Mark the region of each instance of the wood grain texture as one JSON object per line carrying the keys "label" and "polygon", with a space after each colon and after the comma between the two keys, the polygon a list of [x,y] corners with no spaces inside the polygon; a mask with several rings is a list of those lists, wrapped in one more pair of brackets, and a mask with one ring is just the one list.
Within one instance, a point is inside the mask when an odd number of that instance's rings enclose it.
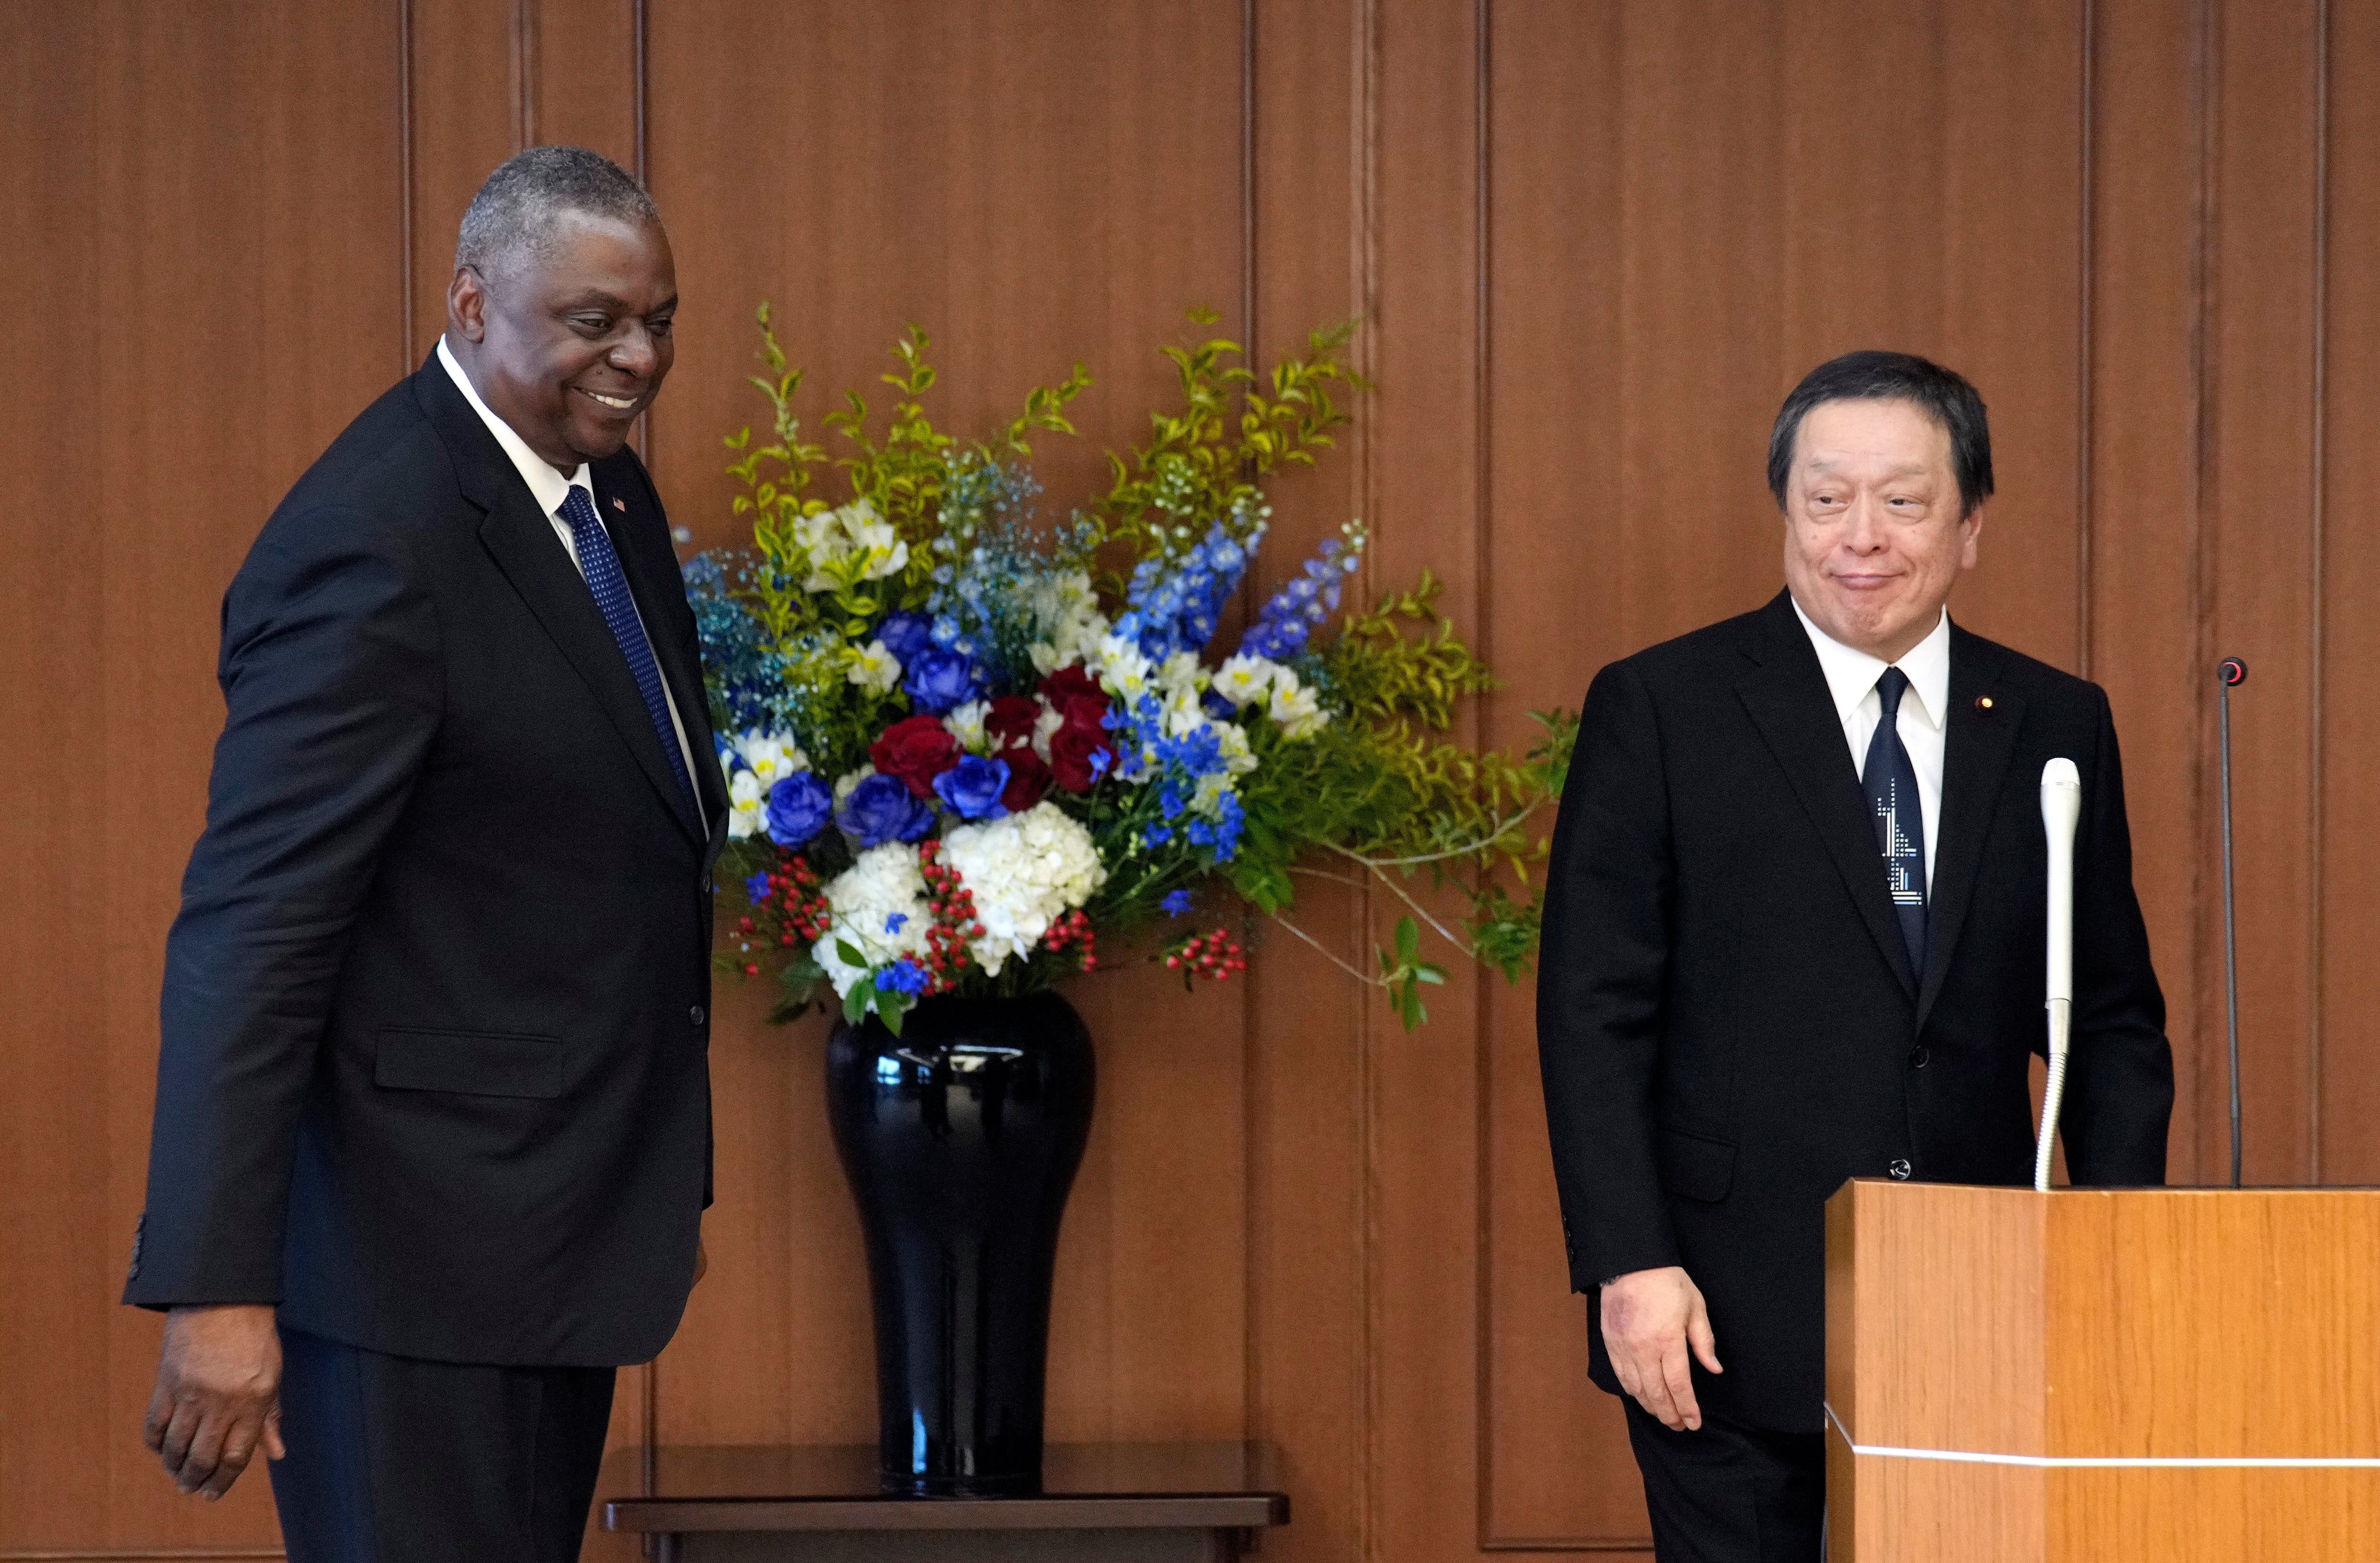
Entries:
{"label": "wood grain texture", "polygon": [[1828,1204],[1829,1397],[1841,1430],[1829,1429],[1830,1506],[1846,1519],[1836,1557],[1976,1561],[2367,1557],[2380,1536],[2380,1470],[2038,1468],[1944,1462],[1852,1453],[1846,1444],[2058,1459],[2380,1459],[2380,1194],[2370,1191],[2030,1191],[1927,1187],[1865,1181],[1850,1184]]}
{"label": "wood grain texture", "polygon": [[[816,397],[872,381],[904,321],[935,333],[947,425],[975,433],[1081,357],[1100,379],[1040,460],[1052,507],[1088,489],[1169,381],[1150,349],[1198,302],[1274,356],[1315,323],[1364,316],[1365,421],[1318,469],[1284,476],[1250,602],[1350,515],[1375,527],[1369,589],[1438,569],[1454,618],[1506,677],[1472,731],[1523,743],[1531,709],[1574,702],[1601,662],[1761,601],[1779,577],[1761,448],[1779,395],[1818,358],[1857,345],[1912,347],[1969,372],[1992,405],[2002,487],[1960,619],[2107,686],[2124,739],[2141,887],[2181,1074],[2171,1167],[2186,1181],[2226,1165],[2210,665],[2235,651],[2256,667],[2237,708],[2250,1177],[2380,1181],[2373,932],[2380,928],[2379,722],[2362,686],[2380,647],[2380,545],[2351,507],[2379,479],[2380,13],[2332,0],[1264,0],[1192,6],[723,0],[338,0],[312,6],[2,4],[0,146],[25,176],[0,185],[0,246],[35,322],[3,349],[29,384],[30,487],[0,527],[3,651],[0,783],[0,975],[17,1014],[0,1055],[0,1557],[271,1546],[262,1484],[206,1509],[174,1502],[132,1436],[153,1363],[155,1321],[112,1305],[145,1159],[157,967],[214,734],[214,598],[282,488],[440,332],[455,221],[487,170],[527,139],[576,139],[645,167],[674,240],[685,297],[679,363],[646,444],[674,516],[704,547],[732,537],[716,439],[749,418],[750,309],[767,297]],[[1464,975],[1411,1038],[1322,953],[1267,929],[1247,987],[1181,1000],[1143,976],[1100,979],[1078,994],[1101,1044],[1103,1103],[1062,1257],[1050,1408],[1062,1436],[1271,1439],[1299,1518],[1267,1545],[1293,1559],[1437,1559],[1495,1552],[1642,1554],[1645,1521],[1617,1406],[1584,1385],[1586,1311],[1563,1287],[1527,991]],[[868,1434],[873,1378],[857,1230],[819,1108],[821,1029],[765,1027],[763,995],[725,984],[716,1008],[720,1196],[707,1225],[712,1268],[663,1361],[623,1375],[613,1444],[667,1438],[838,1441]],[[1318,881],[1294,916],[1338,956],[1358,959],[1391,906]],[[2056,1511],[2079,1527],[2159,1498],[2122,1483]]]}

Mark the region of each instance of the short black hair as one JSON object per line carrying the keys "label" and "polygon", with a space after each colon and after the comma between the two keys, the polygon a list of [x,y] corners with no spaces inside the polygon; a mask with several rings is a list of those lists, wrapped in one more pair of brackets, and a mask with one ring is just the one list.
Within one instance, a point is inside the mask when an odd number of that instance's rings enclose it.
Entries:
{"label": "short black hair", "polygon": [[634,177],[603,155],[577,146],[545,145],[529,148],[507,160],[489,176],[467,210],[459,229],[455,265],[478,271],[484,279],[510,268],[525,257],[541,254],[551,243],[557,218],[568,212],[638,224],[658,224],[658,214],[650,197]]}
{"label": "short black hair", "polygon": [[1846,400],[1902,400],[1913,404],[1947,430],[1964,516],[1971,515],[1995,491],[1986,408],[1975,387],[1956,372],[1912,354],[1864,349],[1840,356],[1812,370],[1785,399],[1773,426],[1767,462],[1768,483],[1779,508],[1783,509],[1798,431],[1807,412],[1824,403]]}

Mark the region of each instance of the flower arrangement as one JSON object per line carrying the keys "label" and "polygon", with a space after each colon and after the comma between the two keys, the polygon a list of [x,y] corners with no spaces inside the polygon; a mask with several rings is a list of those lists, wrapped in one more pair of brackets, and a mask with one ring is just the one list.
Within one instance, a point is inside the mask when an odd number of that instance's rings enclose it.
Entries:
{"label": "flower arrangement", "polygon": [[[1447,741],[1458,701],[1492,682],[1436,609],[1432,579],[1331,623],[1366,552],[1366,529],[1352,522],[1265,600],[1226,654],[1221,629],[1271,524],[1262,481],[1330,446],[1352,328],[1319,333],[1260,382],[1221,338],[1164,350],[1179,370],[1183,409],[1153,415],[1148,443],[1111,456],[1112,488],[1055,524],[1036,515],[1031,438],[1074,434],[1065,408],[1091,382],[1085,370],[1031,393],[1020,416],[990,442],[963,442],[932,426],[923,404],[937,377],[915,327],[897,346],[891,416],[880,433],[856,392],[825,420],[842,454],[806,441],[794,407],[802,372],[788,367],[763,305],[759,314],[775,439],[757,446],[748,428],[727,439],[751,546],[701,554],[686,564],[732,812],[719,894],[735,921],[723,963],[784,985],[775,1018],[791,1019],[830,987],[852,1022],[874,1012],[896,1033],[908,1008],[930,994],[1021,995],[1099,964],[1099,939],[1188,917],[1210,891],[1227,891],[1389,995],[1409,1028],[1427,1018],[1419,990],[1445,977],[1419,947],[1424,927],[1518,979],[1536,946],[1538,902],[1511,893],[1545,846],[1528,822],[1560,790],[1576,723],[1567,713],[1540,713],[1541,742],[1519,757]],[[1375,972],[1355,968],[1287,919],[1298,877],[1383,885],[1408,907]],[[1157,940],[1148,954],[1191,980],[1245,969],[1242,939],[1220,927]],[[848,483],[840,504],[809,491],[830,466]]]}

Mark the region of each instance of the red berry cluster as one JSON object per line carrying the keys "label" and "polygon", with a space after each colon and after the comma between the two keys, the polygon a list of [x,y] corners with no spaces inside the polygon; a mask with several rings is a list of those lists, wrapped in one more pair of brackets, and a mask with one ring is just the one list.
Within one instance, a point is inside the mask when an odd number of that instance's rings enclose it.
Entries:
{"label": "red berry cluster", "polygon": [[966,947],[970,940],[984,936],[985,927],[977,917],[973,893],[965,886],[957,870],[939,862],[941,842],[929,839],[919,845],[920,871],[927,884],[927,901],[933,921],[927,932],[928,951],[925,962],[930,979],[928,994],[943,993],[955,986],[971,957]]}
{"label": "red berry cluster", "polygon": [[1247,968],[1242,946],[1220,927],[1210,934],[1191,936],[1165,955],[1167,969],[1183,971],[1186,983],[1191,977],[1202,975],[1220,981]]}
{"label": "red berry cluster", "polygon": [[[782,854],[778,868],[767,874],[769,894],[755,909],[765,915],[781,913],[784,926],[779,931],[779,943],[785,948],[814,942],[832,926],[832,915],[816,871],[803,859],[789,852]],[[749,936],[756,932],[754,917],[747,915],[738,919],[738,932]],[[759,963],[747,961],[743,969],[747,975],[759,975]]]}
{"label": "red berry cluster", "polygon": [[1041,940],[1042,947],[1056,954],[1071,949],[1079,950],[1080,969],[1087,973],[1097,970],[1096,936],[1088,917],[1081,909],[1067,912],[1053,922]]}

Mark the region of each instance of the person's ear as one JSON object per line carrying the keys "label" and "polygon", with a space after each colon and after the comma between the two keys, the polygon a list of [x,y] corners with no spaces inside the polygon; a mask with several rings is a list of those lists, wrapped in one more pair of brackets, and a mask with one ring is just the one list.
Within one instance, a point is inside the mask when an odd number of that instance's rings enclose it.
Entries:
{"label": "person's ear", "polygon": [[487,296],[483,281],[476,270],[468,266],[458,266],[453,275],[447,296],[450,327],[474,345],[484,340],[486,330],[485,313]]}
{"label": "person's ear", "polygon": [[1960,564],[1961,570],[1972,569],[1976,564],[1978,556],[1978,540],[1983,527],[1985,505],[1980,503],[1960,524],[1963,538]]}

